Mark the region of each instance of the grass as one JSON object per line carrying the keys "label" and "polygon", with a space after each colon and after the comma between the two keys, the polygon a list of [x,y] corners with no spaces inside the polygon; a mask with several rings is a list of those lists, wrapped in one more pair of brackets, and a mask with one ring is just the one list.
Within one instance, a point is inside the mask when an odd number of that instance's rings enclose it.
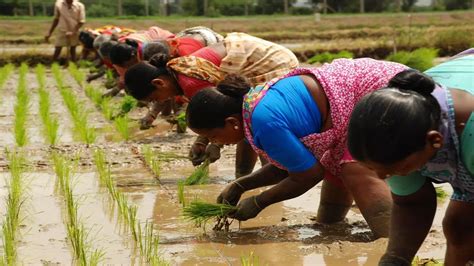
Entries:
{"label": "grass", "polygon": [[184,184],[190,186],[188,185],[193,185],[204,184],[208,182],[209,178],[209,168],[210,162],[207,158],[202,164],[195,168],[195,171],[189,176],[184,180]]}
{"label": "grass", "polygon": [[39,111],[43,124],[43,134],[48,144],[53,145],[57,144],[58,137],[57,132],[58,134],[59,123],[57,118],[50,113],[50,99],[48,91],[45,88],[45,68],[42,64],[38,64],[35,70],[39,86],[38,92],[39,96]]}
{"label": "grass", "polygon": [[23,165],[25,158],[20,154],[15,152],[11,153],[7,152],[11,179],[6,181],[7,187],[6,208],[6,212],[2,227],[2,238],[4,251],[2,255],[1,264],[8,265],[15,265],[17,260],[17,252],[18,230],[21,220],[22,211],[21,211],[25,198],[25,188],[23,174],[24,170]]}
{"label": "grass", "polygon": [[95,142],[97,136],[94,128],[90,127],[88,124],[88,117],[87,112],[84,107],[82,103],[77,100],[77,96],[68,88],[64,86],[64,82],[62,78],[60,69],[58,64],[53,64],[51,68],[60,92],[64,102],[68,109],[73,121],[75,131],[80,140],[88,144],[91,144]]}
{"label": "grass", "polygon": [[141,151],[146,162],[148,166],[156,177],[158,178],[160,176],[161,170],[161,164],[159,158],[153,151],[150,146],[146,145],[142,147]]}
{"label": "grass", "polygon": [[129,119],[127,115],[123,115],[125,116],[120,116],[115,118],[114,123],[117,130],[120,134],[123,139],[127,141],[128,140],[130,139],[130,132],[129,123]]}
{"label": "grass", "polygon": [[159,240],[158,236],[154,234],[153,224],[147,221],[143,227],[137,217],[137,206],[129,203],[125,194],[116,189],[110,170],[108,166],[104,151],[100,149],[96,149],[94,152],[94,160],[98,173],[100,182],[102,186],[106,187],[110,197],[114,200],[118,210],[120,220],[126,224],[139,251],[145,263],[151,265],[168,265],[160,256],[158,251],[159,249]]}
{"label": "grass", "polygon": [[260,265],[259,261],[259,257],[257,255],[256,257],[253,251],[247,256],[243,255],[241,257],[241,265],[244,266],[258,266]]}
{"label": "grass", "polygon": [[64,199],[66,210],[66,227],[69,241],[72,247],[76,261],[81,265],[97,265],[102,260],[105,255],[104,251],[100,249],[96,249],[92,250],[92,242],[89,236],[89,232],[81,221],[78,215],[78,211],[79,207],[78,202],[73,192],[72,184],[73,166],[69,159],[56,153],[52,153],[52,159],[57,178],[57,187]]}
{"label": "grass", "polygon": [[311,64],[318,63],[327,63],[331,62],[336,59],[341,58],[352,58],[354,57],[353,53],[352,53],[348,51],[341,51],[337,53],[333,53],[327,52],[321,53],[314,56],[309,59],[308,59],[307,63]]}
{"label": "grass", "polygon": [[385,59],[387,60],[397,62],[405,65],[412,68],[417,69],[420,71],[424,71],[434,66],[433,60],[436,58],[438,54],[437,49],[427,48],[421,48],[415,50],[411,52],[402,51],[392,54]]}
{"label": "grass", "polygon": [[14,124],[14,129],[15,139],[17,146],[22,147],[26,145],[28,138],[26,128],[26,122],[28,114],[29,102],[30,100],[26,84],[26,75],[28,71],[28,67],[25,63],[20,66],[19,74],[18,87],[16,97],[17,97],[17,101],[14,108],[15,117]]}
{"label": "grass", "polygon": [[183,216],[188,220],[195,223],[196,226],[202,226],[210,220],[215,218],[226,217],[230,213],[236,210],[235,206],[224,204],[214,204],[203,202],[204,201],[195,200],[188,205],[183,208]]}

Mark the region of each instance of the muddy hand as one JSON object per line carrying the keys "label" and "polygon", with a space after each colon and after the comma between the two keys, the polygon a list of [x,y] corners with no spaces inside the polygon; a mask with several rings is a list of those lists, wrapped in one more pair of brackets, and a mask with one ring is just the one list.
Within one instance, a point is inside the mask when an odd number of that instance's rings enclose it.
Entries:
{"label": "muddy hand", "polygon": [[140,129],[143,130],[145,130],[151,128],[153,123],[153,119],[152,119],[149,117],[144,117],[139,120],[140,125]]}
{"label": "muddy hand", "polygon": [[237,181],[233,181],[228,185],[225,188],[220,194],[217,199],[217,203],[224,204],[229,204],[234,206],[237,205],[238,201],[239,201],[242,194],[246,191],[244,187],[239,183]]}
{"label": "muddy hand", "polygon": [[240,221],[245,221],[249,219],[254,218],[260,213],[262,209],[259,204],[256,196],[252,196],[252,197],[244,199],[237,205],[237,210],[233,213],[230,214],[229,217],[236,219]]}
{"label": "muddy hand", "polygon": [[206,152],[207,146],[204,144],[199,142],[195,142],[191,147],[189,154],[189,157],[191,161],[194,166],[200,165],[206,158]]}
{"label": "muddy hand", "polygon": [[49,43],[49,39],[51,35],[50,36],[49,34],[45,36],[44,39],[46,43]]}
{"label": "muddy hand", "polygon": [[220,151],[221,147],[219,145],[212,143],[211,143],[207,146],[206,150],[205,155],[206,153],[206,159],[209,159],[211,163],[215,162],[217,160],[221,157]]}

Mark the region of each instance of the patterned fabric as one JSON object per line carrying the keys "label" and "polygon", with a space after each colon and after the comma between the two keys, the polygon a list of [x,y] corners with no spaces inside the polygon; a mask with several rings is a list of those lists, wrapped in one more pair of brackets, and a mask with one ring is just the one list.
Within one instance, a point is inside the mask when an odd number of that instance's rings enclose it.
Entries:
{"label": "patterned fabric", "polygon": [[[306,147],[311,151],[323,166],[328,174],[339,177],[342,163],[351,161],[344,155],[347,150],[346,146],[347,136],[347,128],[351,113],[356,103],[366,94],[376,90],[385,86],[393,76],[407,68],[407,67],[397,63],[381,61],[365,58],[360,59],[338,59],[329,64],[325,64],[318,68],[298,68],[281,78],[298,75],[303,75],[307,74],[312,75],[316,78],[324,91],[329,102],[332,122],[332,128],[321,133],[311,134],[300,139]],[[276,166],[285,169],[269,157],[266,153],[255,146],[252,135],[251,120],[251,116],[254,109],[274,83],[280,79],[276,78],[267,83],[263,86],[258,86],[250,90],[248,94],[244,97],[243,110],[244,130],[247,139],[256,152],[267,159]]]}
{"label": "patterned fabric", "polygon": [[201,26],[197,26],[195,27],[189,28],[182,31],[176,34],[176,37],[183,37],[187,35],[193,35],[197,34],[201,36],[205,41],[205,46],[207,46],[220,42],[224,40],[224,37],[211,29],[206,27]]}
{"label": "patterned fabric", "polygon": [[429,162],[422,167],[420,171],[421,175],[442,182],[449,182],[455,190],[452,199],[464,201],[474,201],[474,175],[468,171],[461,159],[461,151],[459,139],[455,127],[455,114],[453,102],[450,91],[444,86],[435,90],[433,95],[439,103],[441,108],[441,118],[439,131],[444,137],[444,145]]}
{"label": "patterned fabric", "polygon": [[142,31],[138,31],[134,33],[132,33],[119,39],[119,42],[125,42],[125,40],[132,40],[137,42],[138,43],[144,43],[148,42],[164,40],[169,38],[173,38],[174,34],[166,30],[160,28],[156,26],[152,26],[154,27],[150,27],[148,30]]}
{"label": "patterned fabric", "polygon": [[189,77],[207,81],[213,84],[216,84],[224,78],[224,73],[220,72],[218,67],[214,64],[206,59],[194,56],[184,56],[186,57],[181,57],[170,60],[167,64],[168,67],[177,73],[185,75]]}
{"label": "patterned fabric", "polygon": [[178,57],[187,56],[205,47],[201,42],[193,38],[189,37],[175,37],[177,38],[168,39],[167,42],[168,43],[170,52],[171,58]]}
{"label": "patterned fabric", "polygon": [[128,28],[121,27],[112,25],[107,25],[93,29],[89,28],[85,28],[85,31],[88,31],[92,33],[97,36],[100,35],[104,34],[109,35],[116,34],[122,37],[130,34],[136,32],[135,30]]}
{"label": "patterned fabric", "polygon": [[274,78],[282,76],[286,74],[291,70],[299,66],[299,62],[295,55],[288,49],[282,46],[253,36],[243,33],[229,33],[224,40],[227,55],[223,58],[220,70],[225,73],[237,73],[247,78],[253,86],[266,82]]}

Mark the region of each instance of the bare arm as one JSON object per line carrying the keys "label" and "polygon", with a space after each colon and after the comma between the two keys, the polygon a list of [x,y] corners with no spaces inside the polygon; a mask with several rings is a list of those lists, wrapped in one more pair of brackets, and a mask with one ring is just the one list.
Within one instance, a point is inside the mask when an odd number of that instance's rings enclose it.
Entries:
{"label": "bare arm", "polygon": [[84,25],[84,22],[79,22],[74,28],[73,32],[78,32],[80,28]]}
{"label": "bare arm", "polygon": [[48,42],[50,37],[54,31],[57,26],[59,22],[59,17],[55,17],[48,33],[45,37],[45,41]]}
{"label": "bare arm", "polygon": [[275,166],[271,164],[267,164],[262,167],[256,171],[248,175],[242,177],[237,180],[240,185],[245,188],[245,191],[276,184],[288,177],[288,172],[284,170],[280,169]]}
{"label": "bare arm", "polygon": [[392,194],[393,202],[388,248],[385,254],[378,265],[392,265],[393,260],[400,258],[405,261],[406,266],[410,264],[416,253],[426,237],[432,224],[436,209],[436,195],[435,190],[431,182],[427,180],[421,189],[412,195],[404,196],[397,196]]}

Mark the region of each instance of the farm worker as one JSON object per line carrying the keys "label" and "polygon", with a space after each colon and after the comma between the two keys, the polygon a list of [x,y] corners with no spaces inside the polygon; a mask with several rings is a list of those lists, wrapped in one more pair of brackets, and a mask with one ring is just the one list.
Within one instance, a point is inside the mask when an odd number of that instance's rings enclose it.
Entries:
{"label": "farm worker", "polygon": [[[140,43],[133,41],[131,42],[127,39],[125,43],[120,43],[114,46],[110,51],[110,58],[112,63],[116,68],[121,76],[125,73],[126,69],[136,64],[142,60],[149,60],[154,54],[163,53],[172,58],[189,55],[202,48],[216,43],[223,40],[223,37],[219,34],[206,27],[193,27],[180,32],[173,38],[169,38]],[[169,115],[173,101],[169,100],[165,102],[156,102],[152,103],[150,111],[140,120],[140,129],[149,129],[157,116],[161,111],[163,115]]]}
{"label": "farm worker", "polygon": [[106,25],[101,27],[92,29],[93,28],[86,28],[80,31],[79,36],[79,40],[83,46],[82,53],[82,59],[87,59],[90,53],[95,53],[97,58],[99,56],[96,49],[98,48],[94,47],[94,40],[98,37],[102,35],[106,35],[111,36],[113,35],[119,37],[126,36],[136,31],[131,29],[117,26],[110,25]]}
{"label": "farm worker", "polygon": [[[354,200],[375,236],[383,237],[388,235],[388,224],[391,202],[388,186],[381,180],[377,180],[376,173],[354,161],[347,151],[346,142],[348,121],[353,108],[359,99],[364,95],[387,84],[388,79],[407,68],[401,64],[364,58],[362,59],[339,59],[317,68],[299,68],[282,77],[276,78],[262,86],[251,87],[245,80],[229,77],[218,85],[217,89],[206,89],[196,94],[189,104],[186,115],[189,128],[201,136],[208,138],[214,143],[233,144],[245,141],[249,143],[256,152],[271,162],[257,171],[231,182],[221,193],[218,198],[219,203],[237,204],[237,211],[231,215],[234,219],[245,220],[256,217],[260,211],[272,204],[300,196],[324,179],[322,186],[321,199],[317,217],[318,222],[329,223],[342,221]],[[271,185],[275,186],[257,195],[237,202],[245,191]]]}
{"label": "farm worker", "polygon": [[69,50],[70,56],[70,60],[76,61],[76,47],[79,43],[79,30],[85,22],[85,10],[84,5],[77,0],[59,0],[55,3],[54,12],[54,20],[48,33],[45,37],[45,41],[48,42],[55,28],[58,27],[55,43],[55,49],[52,60],[57,61],[61,52],[62,47],[66,46]]}
{"label": "farm worker", "polygon": [[[199,50],[189,56],[175,58],[171,60],[160,54],[156,55],[148,62],[142,62],[130,68],[125,75],[125,82],[129,93],[138,100],[153,101],[163,101],[177,95],[183,95],[190,100],[198,91],[210,86],[214,86],[224,78],[227,73],[238,73],[248,78],[253,85],[260,84],[287,73],[298,66],[298,61],[295,55],[288,49],[280,45],[242,33],[229,33],[223,41]],[[199,137],[192,146],[190,156],[194,165],[201,164],[207,157],[212,162],[220,158],[220,146],[210,143],[207,138]],[[236,177],[251,173],[258,157],[246,142],[242,141],[237,145],[236,166]]]}
{"label": "farm worker", "polygon": [[349,152],[362,164],[376,171],[379,178],[386,180],[392,192],[393,204],[391,217],[389,245],[379,265],[411,265],[411,262],[429,231],[436,211],[436,193],[432,183],[449,182],[454,191],[443,221],[443,230],[447,240],[447,247],[445,261],[445,265],[468,265],[468,261],[474,262],[474,55],[467,55],[439,65],[425,72],[430,76],[411,70],[400,73],[391,80],[387,87],[364,97],[354,109],[349,126]]}

